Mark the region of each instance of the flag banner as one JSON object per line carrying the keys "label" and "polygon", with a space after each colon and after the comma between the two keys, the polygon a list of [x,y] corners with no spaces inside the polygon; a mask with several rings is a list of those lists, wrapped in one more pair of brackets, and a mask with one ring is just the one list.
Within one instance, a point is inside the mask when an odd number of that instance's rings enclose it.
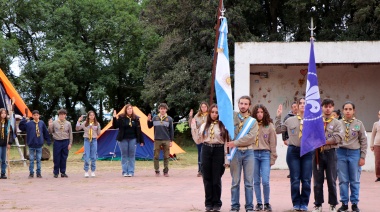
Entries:
{"label": "flag banner", "polygon": [[[257,120],[251,117],[248,117],[248,119],[243,126],[241,130],[235,139],[236,140],[237,140],[243,137],[248,133],[255,123],[256,121]],[[235,152],[236,154],[237,148],[238,147],[235,147],[231,149],[230,154],[229,152],[226,156],[229,161],[231,161],[233,159]]]}
{"label": "flag banner", "polygon": [[226,128],[229,133],[231,140],[234,136],[233,113],[232,98],[232,94],[230,72],[230,68],[228,52],[227,36],[228,30],[227,23],[227,19],[223,16],[219,30],[220,34],[218,42],[217,53],[217,60],[215,78],[215,90],[218,108],[219,116],[219,120],[222,121]]}
{"label": "flag banner", "polygon": [[314,51],[313,38],[311,38],[311,45],[309,62],[307,79],[306,94],[305,100],[306,100],[304,116],[303,121],[303,126],[301,142],[301,147],[300,156],[301,156],[320,147],[324,145],[326,140],[325,138],[324,127],[322,116],[320,96],[316,66],[315,61]]}

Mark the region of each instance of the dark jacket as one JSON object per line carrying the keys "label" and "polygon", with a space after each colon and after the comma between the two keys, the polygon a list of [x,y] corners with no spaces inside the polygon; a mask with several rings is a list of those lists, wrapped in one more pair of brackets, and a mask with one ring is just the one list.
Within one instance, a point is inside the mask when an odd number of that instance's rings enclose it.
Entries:
{"label": "dark jacket", "polygon": [[[289,139],[289,136],[287,131],[286,131],[282,133],[282,140],[285,141]],[[295,116],[292,112],[293,111],[289,111],[287,115],[285,117],[283,121],[283,123],[289,118]]]}
{"label": "dark jacket", "polygon": [[45,124],[43,121],[39,120],[38,125],[40,135],[41,136],[37,137],[36,130],[36,125],[34,121],[29,121],[29,122],[24,118],[20,121],[19,125],[19,129],[22,131],[26,131],[27,137],[27,143],[28,147],[35,148],[40,148],[44,145],[44,140],[46,140],[49,147],[51,143],[51,139],[49,133]]}
{"label": "dark jacket", "polygon": [[115,117],[113,117],[112,128],[117,129],[119,129],[116,139],[117,141],[121,141],[125,138],[126,128],[134,128],[135,130],[136,138],[137,142],[144,144],[144,140],[142,134],[140,121],[138,116],[137,115],[135,119],[132,119],[132,127],[129,126],[129,119],[123,114],[121,114],[117,120]]}
{"label": "dark jacket", "polygon": [[[6,146],[7,144],[11,145],[13,140],[13,135],[12,137],[13,131],[11,126],[9,129],[10,133],[9,140],[8,139],[8,126],[9,120],[7,120],[4,124],[4,138],[3,140],[0,136],[0,146]],[[1,131],[1,127],[0,129]]]}

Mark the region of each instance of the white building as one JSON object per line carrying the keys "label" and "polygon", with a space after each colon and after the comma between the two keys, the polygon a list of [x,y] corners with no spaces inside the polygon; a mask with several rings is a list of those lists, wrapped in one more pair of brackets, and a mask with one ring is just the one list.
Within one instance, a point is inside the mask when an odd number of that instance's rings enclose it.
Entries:
{"label": "white building", "polygon": [[[239,97],[245,95],[251,96],[254,104],[262,102],[268,109],[273,119],[279,104],[283,104],[284,118],[295,98],[305,95],[307,77],[306,73],[310,54],[310,42],[295,42],[287,43],[273,42],[269,43],[259,42],[252,42],[248,43],[235,43],[234,104],[237,111],[237,102]],[[378,120],[377,114],[380,109],[380,41],[368,42],[321,42],[315,41],[314,48],[321,98],[332,98],[335,102],[335,109],[341,109],[344,102],[351,100],[356,106],[356,117],[362,121],[367,131],[371,131],[374,122]],[[368,151],[367,163],[365,169],[374,170],[373,153]],[[280,135],[277,150],[282,146],[282,140]]]}

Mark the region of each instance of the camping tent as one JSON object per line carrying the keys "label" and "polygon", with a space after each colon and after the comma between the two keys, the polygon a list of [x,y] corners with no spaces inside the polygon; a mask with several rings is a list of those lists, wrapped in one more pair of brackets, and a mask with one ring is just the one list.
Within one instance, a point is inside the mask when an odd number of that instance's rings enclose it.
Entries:
{"label": "camping tent", "polygon": [[16,114],[20,114],[25,115],[25,110],[29,111],[28,112],[28,116],[31,117],[32,115],[30,111],[24,102],[21,97],[1,69],[0,70],[0,108],[7,108],[6,104],[9,104],[11,98],[15,100],[15,107],[14,109]]}
{"label": "camping tent", "polygon": [[[113,157],[120,157],[120,150],[117,144],[116,138],[118,131],[117,129],[110,129],[112,126],[112,121],[110,121],[102,130],[97,140],[98,142],[98,159],[109,159]],[[136,107],[133,107],[133,110],[136,115],[140,117],[141,129],[142,129],[143,137],[145,144],[143,147],[136,145],[136,158],[140,159],[149,160],[153,159],[154,136],[154,132],[153,128],[148,129],[147,122],[147,116],[140,110]],[[174,142],[170,150],[171,155],[182,153],[186,152],[181,148]],[[84,147],[83,147],[75,153],[77,154],[84,152]],[[124,113],[124,108],[118,113],[119,114]],[[163,158],[161,150],[160,159]]]}

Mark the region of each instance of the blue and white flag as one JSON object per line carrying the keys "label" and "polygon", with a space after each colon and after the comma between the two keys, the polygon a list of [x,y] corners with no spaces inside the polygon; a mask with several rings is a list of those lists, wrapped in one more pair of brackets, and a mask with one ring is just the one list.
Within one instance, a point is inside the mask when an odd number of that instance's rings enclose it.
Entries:
{"label": "blue and white flag", "polygon": [[222,121],[229,133],[231,140],[234,136],[233,114],[232,99],[232,94],[230,72],[230,68],[228,50],[227,37],[228,29],[227,25],[227,21],[225,17],[222,17],[221,24],[219,30],[220,34],[218,42],[217,51],[218,52],[217,59],[216,71],[215,76],[215,89],[218,108],[219,116],[219,120]]}
{"label": "blue and white flag", "polygon": [[300,154],[301,156],[322,146],[325,145],[325,140],[324,125],[322,117],[320,94],[318,84],[318,80],[314,53],[313,38],[311,38],[311,45],[309,62],[308,69],[307,81],[306,92],[306,100],[304,116],[303,121],[303,126],[301,144],[301,150]]}

